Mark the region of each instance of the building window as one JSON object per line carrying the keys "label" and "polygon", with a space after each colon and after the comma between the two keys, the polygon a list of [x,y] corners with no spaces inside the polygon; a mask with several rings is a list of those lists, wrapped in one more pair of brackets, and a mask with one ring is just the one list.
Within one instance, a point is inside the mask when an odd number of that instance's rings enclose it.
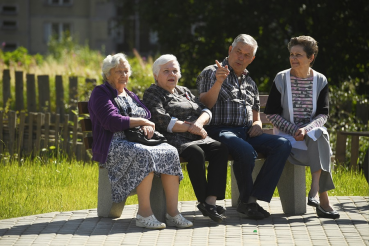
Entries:
{"label": "building window", "polygon": [[13,30],[17,28],[17,22],[12,20],[5,20],[3,21],[2,22],[2,29]]}
{"label": "building window", "polygon": [[47,23],[45,26],[45,38],[46,42],[50,41],[50,40],[52,37],[60,41],[61,41],[63,37],[70,36],[71,34],[71,24],[69,23]]}
{"label": "building window", "polygon": [[4,14],[15,15],[17,12],[17,7],[14,5],[3,5],[1,8],[1,13]]}
{"label": "building window", "polygon": [[48,0],[48,4],[51,5],[67,6],[69,6],[73,4],[73,0]]}
{"label": "building window", "polygon": [[4,42],[2,44],[2,48],[4,52],[7,52],[16,50],[18,46],[16,43],[12,43]]}

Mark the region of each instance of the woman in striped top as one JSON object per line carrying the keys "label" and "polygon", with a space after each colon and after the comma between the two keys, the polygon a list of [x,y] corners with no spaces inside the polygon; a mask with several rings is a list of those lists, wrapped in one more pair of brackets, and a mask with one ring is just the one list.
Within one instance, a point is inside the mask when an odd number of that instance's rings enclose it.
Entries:
{"label": "woman in striped top", "polygon": [[293,164],[298,165],[310,166],[312,177],[311,188],[308,197],[308,205],[316,207],[317,215],[321,217],[337,219],[340,215],[330,205],[327,191],[335,188],[332,178],[331,171],[331,149],[329,143],[329,135],[324,125],[328,119],[329,111],[329,102],[328,83],[326,77],[322,74],[312,69],[312,66],[318,53],[318,48],[317,43],[312,37],[306,36],[299,36],[291,39],[288,45],[290,56],[291,69],[280,72],[276,75],[268,100],[265,111],[268,120],[274,125],[274,134],[283,136],[290,140],[293,147],[288,161]]}

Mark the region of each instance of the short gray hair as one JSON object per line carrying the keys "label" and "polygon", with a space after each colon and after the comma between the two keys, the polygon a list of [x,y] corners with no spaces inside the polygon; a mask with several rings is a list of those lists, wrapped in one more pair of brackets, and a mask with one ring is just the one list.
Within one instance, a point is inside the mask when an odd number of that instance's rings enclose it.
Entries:
{"label": "short gray hair", "polygon": [[131,68],[129,63],[126,57],[123,53],[118,53],[114,55],[109,55],[103,60],[102,69],[102,74],[104,81],[107,80],[107,76],[111,75],[110,74],[110,70],[113,68],[116,68],[120,63],[121,62],[125,64],[129,71],[128,74],[129,77],[131,74]]}
{"label": "short gray hair", "polygon": [[[154,63],[152,68],[154,76],[155,74],[157,77],[160,71],[160,66],[161,66],[171,61],[173,61],[176,63],[177,63],[179,69],[178,74],[179,72],[179,78],[181,78],[180,65],[177,59],[174,55],[170,54],[165,54],[156,59]],[[155,82],[157,82],[156,79]]]}
{"label": "short gray hair", "polygon": [[232,47],[235,47],[239,41],[240,42],[241,42],[249,45],[254,48],[254,50],[253,55],[255,56],[258,46],[257,41],[251,36],[247,34],[239,34],[234,40],[232,44]]}

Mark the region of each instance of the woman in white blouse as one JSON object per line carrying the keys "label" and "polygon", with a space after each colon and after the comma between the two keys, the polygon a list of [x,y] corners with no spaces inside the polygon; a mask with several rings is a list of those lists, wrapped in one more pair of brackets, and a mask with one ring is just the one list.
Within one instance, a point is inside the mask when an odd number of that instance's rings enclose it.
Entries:
{"label": "woman in white blouse", "polygon": [[331,171],[331,151],[329,143],[329,135],[324,125],[328,119],[329,111],[329,96],[328,83],[326,77],[322,74],[312,69],[313,64],[318,53],[318,48],[316,40],[308,36],[291,37],[288,47],[290,54],[290,62],[291,68],[280,72],[276,75],[268,100],[265,110],[268,119],[274,126],[274,134],[280,135],[290,140],[293,147],[288,161],[293,164],[299,165],[310,166],[312,177],[311,188],[308,197],[308,205],[316,207],[317,215],[321,217],[336,219],[340,217],[339,213],[333,209],[329,202],[328,193],[327,191],[335,188],[332,178]]}

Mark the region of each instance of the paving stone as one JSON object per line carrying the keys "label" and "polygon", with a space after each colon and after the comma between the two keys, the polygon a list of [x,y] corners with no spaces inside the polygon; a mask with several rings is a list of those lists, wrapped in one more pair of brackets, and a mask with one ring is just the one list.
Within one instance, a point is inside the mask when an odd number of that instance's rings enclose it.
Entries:
{"label": "paving stone", "polygon": [[202,215],[196,207],[196,201],[180,202],[178,207],[185,217],[194,222],[194,228],[180,229],[173,227],[169,227],[163,230],[152,230],[136,227],[134,220],[138,207],[134,205],[125,206],[122,216],[116,219],[97,217],[97,209],[92,209],[64,212],[57,212],[0,220],[0,245],[129,245],[233,245],[345,245],[369,245],[369,216],[368,205],[369,197],[331,197],[331,203],[341,212],[341,218],[337,220],[318,218],[313,208],[307,206],[307,213],[303,215],[289,216],[283,214],[279,198],[273,198],[270,204],[261,201],[261,206],[272,212],[272,216],[264,220],[256,221],[241,217],[231,205],[231,200],[218,201],[218,205],[227,206],[226,217],[223,222],[219,224]]}

